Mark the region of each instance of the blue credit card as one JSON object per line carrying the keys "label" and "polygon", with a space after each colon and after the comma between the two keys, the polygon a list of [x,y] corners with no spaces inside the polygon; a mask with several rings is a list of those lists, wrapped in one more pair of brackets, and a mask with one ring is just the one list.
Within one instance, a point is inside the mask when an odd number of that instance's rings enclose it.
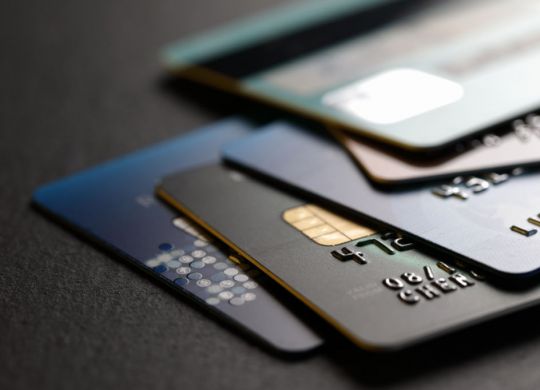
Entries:
{"label": "blue credit card", "polygon": [[456,259],[469,261],[478,266],[505,276],[529,276],[540,271],[540,235],[536,234],[540,225],[540,188],[539,175],[516,169],[510,172],[458,177],[451,181],[394,192],[381,191],[372,186],[342,149],[331,140],[323,136],[286,123],[278,123],[269,126],[253,135],[234,143],[225,149],[226,159],[316,197],[320,201],[330,203],[366,219],[381,223],[393,229],[407,233],[416,240],[450,252]]}
{"label": "blue credit card", "polygon": [[278,291],[256,270],[210,241],[187,220],[158,201],[154,196],[154,186],[162,176],[216,161],[223,144],[249,134],[254,127],[243,119],[231,118],[191,133],[114,160],[39,188],[33,195],[33,201],[39,208],[88,237],[115,252],[130,262],[220,317],[231,322],[272,347],[284,352],[306,352],[323,344],[320,337],[298,317],[296,308],[285,306],[275,295]]}

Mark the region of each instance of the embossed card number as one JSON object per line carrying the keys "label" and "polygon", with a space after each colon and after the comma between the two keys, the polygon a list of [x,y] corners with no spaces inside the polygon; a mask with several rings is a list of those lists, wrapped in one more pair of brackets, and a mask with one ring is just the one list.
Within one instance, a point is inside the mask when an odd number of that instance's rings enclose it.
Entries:
{"label": "embossed card number", "polygon": [[[389,289],[394,291],[398,291],[397,296],[399,300],[407,304],[413,305],[418,303],[423,300],[430,301],[443,295],[457,291],[457,290],[473,286],[475,282],[451,266],[446,263],[440,261],[436,264],[439,269],[451,275],[447,278],[441,277],[436,277],[431,266],[427,265],[423,267],[424,276],[414,272],[404,272],[398,277],[390,277],[383,279],[382,284]],[[357,248],[369,245],[374,245],[387,254],[394,255],[397,251],[401,252],[414,249],[414,243],[409,241],[398,234],[394,232],[388,232],[381,235],[380,239],[376,237],[371,237],[358,241],[353,245],[349,245],[333,251],[331,253],[333,257],[341,261],[347,261],[352,260],[362,265],[368,264],[368,260],[364,253],[360,252]],[[484,280],[483,276],[472,270],[468,270],[469,274],[474,278],[478,280]],[[385,241],[389,242],[389,246]]]}
{"label": "embossed card number", "polygon": [[441,277],[435,278],[433,271],[430,266],[424,266],[423,270],[425,274],[425,279],[421,276],[413,272],[405,272],[399,277],[393,277],[385,278],[382,282],[383,285],[391,290],[398,291],[397,296],[402,302],[413,305],[419,303],[423,299],[428,301],[439,297],[444,294],[455,292],[459,288],[466,288],[474,285],[476,283],[469,279],[463,274],[458,272],[454,272],[447,278]]}
{"label": "embossed card number", "polygon": [[523,169],[517,168],[508,173],[489,173],[479,177],[475,176],[464,177],[462,176],[455,177],[450,183],[441,185],[432,190],[433,194],[442,198],[449,198],[454,197],[461,200],[467,200],[472,195],[482,193],[490,189],[492,187],[507,182],[511,177],[520,175],[523,173]]}

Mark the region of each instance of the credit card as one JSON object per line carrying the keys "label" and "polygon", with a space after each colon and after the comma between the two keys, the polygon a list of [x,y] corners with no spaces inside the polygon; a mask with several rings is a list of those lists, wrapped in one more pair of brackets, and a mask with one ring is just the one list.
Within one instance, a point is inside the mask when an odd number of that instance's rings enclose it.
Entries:
{"label": "credit card", "polygon": [[449,146],[458,139],[483,132],[500,123],[535,110],[540,106],[540,99],[536,89],[529,86],[540,84],[540,10],[537,0],[480,0],[428,1],[356,0],[312,0],[296,2],[240,22],[171,45],[164,50],[163,62],[171,74],[258,99],[329,124],[410,150],[427,152]]}
{"label": "credit card", "polygon": [[233,118],[209,126],[194,132],[125,156],[39,188],[33,195],[34,203],[54,218],[113,252],[202,307],[275,349],[285,352],[304,352],[322,345],[322,340],[295,314],[298,310],[285,306],[274,296],[275,288],[267,289],[268,279],[258,277],[258,271],[245,264],[236,264],[229,258],[230,252],[207,240],[184,218],[157,200],[154,195],[154,185],[161,176],[216,160],[222,144],[246,135],[252,130],[252,125],[245,120]]}
{"label": "credit card", "polygon": [[394,149],[386,148],[337,130],[333,132],[338,139],[371,180],[381,185],[391,186],[418,183],[451,177],[519,166],[532,166],[540,163],[540,115],[531,114],[522,119],[518,119],[501,127],[501,131],[487,134],[479,138],[458,143],[453,148],[437,158],[414,158],[413,156],[398,152]]}
{"label": "credit card", "polygon": [[283,285],[358,345],[366,349],[389,350],[402,348],[424,340],[532,305],[540,300],[540,286],[518,289],[496,284],[494,279],[453,260],[450,255],[434,256],[422,251],[416,244],[393,232],[378,232],[353,220],[348,220],[313,204],[306,204],[301,200],[219,164],[213,164],[166,177],[158,189],[158,194]]}
{"label": "credit card", "polygon": [[458,258],[507,276],[528,276],[538,272],[540,265],[540,235],[536,235],[540,220],[540,178],[538,174],[523,174],[518,168],[509,173],[493,173],[480,176],[470,176],[458,177],[449,182],[400,191],[389,192],[378,190],[364,177],[355,164],[333,140],[290,124],[279,123],[267,126],[265,130],[226,146],[224,154],[226,159],[312,196],[322,202],[329,202],[359,216],[382,223],[391,228],[405,233],[421,242],[449,252]]}

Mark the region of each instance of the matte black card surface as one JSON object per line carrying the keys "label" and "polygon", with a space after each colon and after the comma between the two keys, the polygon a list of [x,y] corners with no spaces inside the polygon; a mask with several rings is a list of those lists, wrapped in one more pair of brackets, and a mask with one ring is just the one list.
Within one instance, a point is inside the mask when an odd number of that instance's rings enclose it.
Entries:
{"label": "matte black card surface", "polygon": [[510,276],[526,275],[538,272],[540,265],[540,235],[535,235],[540,224],[540,177],[537,173],[516,175],[519,171],[508,174],[490,174],[477,177],[460,177],[448,183],[398,192],[383,192],[373,187],[341,148],[329,139],[284,123],[269,125],[266,130],[227,146],[224,158],[310,194],[320,200],[333,203],[358,215],[369,218],[406,233],[426,243],[448,251],[456,256],[488,269]]}
{"label": "matte black card surface", "polygon": [[414,244],[393,233],[379,233],[314,205],[305,204],[300,200],[221,165],[211,165],[174,175],[164,180],[158,191],[164,199],[193,218],[204,227],[277,280],[361,347],[372,349],[396,349],[536,303],[540,298],[540,286],[530,290],[513,290],[495,286],[491,280],[455,261],[449,256],[433,257],[418,250]]}
{"label": "matte black card surface", "polygon": [[[179,137],[43,186],[36,191],[33,200],[41,208],[79,232],[101,244],[185,296],[223,319],[252,334],[278,350],[290,352],[303,352],[319,346],[323,342],[296,314],[297,308],[286,307],[278,299],[257,270],[250,268],[248,264],[236,264],[227,257],[230,253],[208,241],[183,217],[153,197],[154,186],[161,176],[217,160],[221,145],[248,134],[254,127],[248,122],[237,117],[214,124],[185,136]],[[182,337],[190,337],[184,329]],[[174,332],[168,337],[178,337]]]}

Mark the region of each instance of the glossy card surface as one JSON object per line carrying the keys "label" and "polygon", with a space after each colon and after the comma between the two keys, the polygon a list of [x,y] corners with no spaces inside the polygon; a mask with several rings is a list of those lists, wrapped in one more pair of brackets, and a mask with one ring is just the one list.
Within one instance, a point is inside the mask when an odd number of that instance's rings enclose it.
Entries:
{"label": "glossy card surface", "polygon": [[501,126],[510,130],[502,134],[487,134],[479,138],[457,144],[453,150],[438,158],[431,158],[415,159],[394,150],[384,149],[359,138],[340,131],[335,131],[335,135],[370,179],[379,184],[391,186],[405,184],[418,183],[460,175],[482,172],[519,166],[530,166],[540,164],[540,116],[532,114],[522,119],[518,119],[509,124]]}
{"label": "glossy card surface", "polygon": [[367,349],[397,349],[537,303],[540,298],[540,287],[517,290],[494,285],[490,279],[456,261],[449,255],[435,257],[419,250],[413,243],[391,232],[378,233],[367,227],[291,196],[250,177],[218,164],[214,164],[167,177],[158,190],[159,195],[192,218],[281,283],[357,344]]}
{"label": "glossy card surface", "polygon": [[492,174],[479,177],[462,177],[446,183],[397,192],[383,192],[372,186],[349,157],[333,140],[288,124],[282,123],[270,125],[263,131],[228,146],[224,153],[226,159],[311,195],[324,202],[329,202],[362,217],[366,217],[408,234],[425,243],[447,251],[460,258],[490,270],[509,276],[522,276],[537,273],[540,266],[540,235],[536,235],[540,220],[540,176],[534,173],[517,175],[519,169],[509,174]]}
{"label": "glossy card surface", "polygon": [[540,85],[540,8],[537,0],[455,0],[451,1],[429,0],[305,0],[295,2],[243,21],[171,45],[164,50],[163,61],[172,74],[258,99],[355,133],[359,133],[409,150],[424,152],[449,146],[458,139],[486,131],[498,124],[537,109],[540,105],[537,89],[531,86]]}
{"label": "glossy card surface", "polygon": [[245,136],[253,129],[249,123],[240,119],[230,119],[98,166],[39,188],[34,195],[34,202],[52,216],[109,249],[128,261],[225,320],[256,336],[271,347],[288,352],[303,352],[319,346],[322,342],[290,309],[284,306],[259,283],[265,284],[258,271],[245,264],[237,265],[228,258],[229,252],[224,252],[207,240],[185,219],[154,197],[154,184],[164,175],[216,160],[223,143]]}

